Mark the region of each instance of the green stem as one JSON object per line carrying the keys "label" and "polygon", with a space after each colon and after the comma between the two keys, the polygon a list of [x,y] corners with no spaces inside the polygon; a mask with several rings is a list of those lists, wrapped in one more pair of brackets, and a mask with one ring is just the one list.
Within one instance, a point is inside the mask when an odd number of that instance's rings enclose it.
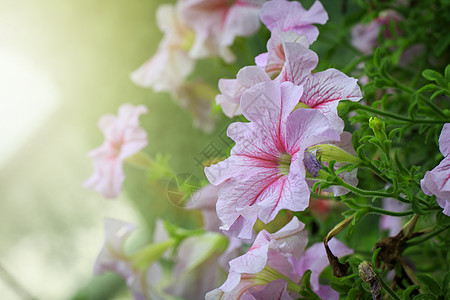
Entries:
{"label": "green stem", "polygon": [[389,211],[385,210],[370,206],[367,206],[372,214],[373,213],[374,213],[386,215],[397,217],[405,216],[414,214],[415,213],[411,210],[406,211],[402,212],[397,212]]}
{"label": "green stem", "polygon": [[407,247],[408,247],[420,244],[441,233],[445,231],[450,228],[450,225],[447,226],[436,231],[422,238],[412,242],[408,242],[404,245]]}
{"label": "green stem", "polygon": [[337,175],[335,178],[337,185],[339,185],[359,195],[366,197],[375,197],[390,198],[394,198],[404,203],[409,203],[411,202],[401,196],[397,196],[389,193],[377,191],[370,191],[361,189],[353,186],[347,183],[341,178]]}
{"label": "green stem", "polygon": [[388,286],[390,285],[387,285],[381,276],[378,276],[379,279],[381,284],[386,291],[387,293],[391,295],[393,299],[397,300],[401,300],[400,299],[396,293]]}
{"label": "green stem", "polygon": [[405,117],[401,116],[401,115],[389,112],[376,109],[369,106],[367,106],[357,103],[352,103],[353,108],[356,109],[368,111],[376,114],[409,123],[422,124],[436,124],[449,123],[450,121],[450,120],[442,120],[422,119],[413,119],[415,120]]}

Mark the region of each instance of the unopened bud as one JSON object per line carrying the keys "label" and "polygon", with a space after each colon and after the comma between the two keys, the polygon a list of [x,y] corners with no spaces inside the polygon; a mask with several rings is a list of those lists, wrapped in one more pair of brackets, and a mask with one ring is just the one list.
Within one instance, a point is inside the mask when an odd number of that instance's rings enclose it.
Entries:
{"label": "unopened bud", "polygon": [[304,157],[303,162],[306,170],[315,178],[318,176],[318,173],[322,168],[321,164],[320,164],[315,155],[307,151],[304,153]]}
{"label": "unopened bud", "polygon": [[383,121],[376,117],[371,117],[369,120],[369,126],[372,130],[373,131],[375,136],[382,145],[384,141],[388,139],[387,138],[385,130],[385,125]]}
{"label": "unopened bud", "polygon": [[369,284],[370,290],[371,293],[374,300],[382,299],[381,296],[381,284],[379,279],[372,266],[369,262],[365,261],[359,265],[358,269],[360,278],[365,282]]}

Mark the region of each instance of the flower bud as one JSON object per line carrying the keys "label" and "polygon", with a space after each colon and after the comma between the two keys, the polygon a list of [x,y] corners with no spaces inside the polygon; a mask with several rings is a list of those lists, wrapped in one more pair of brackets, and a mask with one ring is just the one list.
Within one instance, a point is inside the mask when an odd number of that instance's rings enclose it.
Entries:
{"label": "flower bud", "polygon": [[371,117],[369,120],[369,126],[372,130],[373,131],[375,136],[382,145],[384,141],[388,139],[387,138],[385,130],[385,125],[383,121],[376,117]]}
{"label": "flower bud", "polygon": [[365,282],[369,284],[370,289],[373,299],[376,300],[380,299],[381,300],[381,284],[372,266],[369,262],[365,261],[364,261],[358,266],[359,274],[360,278]]}

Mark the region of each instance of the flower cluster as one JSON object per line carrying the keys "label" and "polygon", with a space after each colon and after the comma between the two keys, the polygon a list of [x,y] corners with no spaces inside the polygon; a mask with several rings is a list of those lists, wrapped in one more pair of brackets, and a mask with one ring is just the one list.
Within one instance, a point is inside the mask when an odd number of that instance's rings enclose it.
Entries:
{"label": "flower cluster", "polygon": [[[122,105],[117,116],[103,116],[99,125],[105,136],[105,143],[90,152],[94,165],[94,174],[84,184],[108,198],[118,197],[124,180],[123,163],[127,162],[144,169],[148,178],[177,183],[177,201],[186,198],[184,214],[200,209],[203,216],[203,229],[186,229],[173,224],[158,222],[150,244],[127,252],[125,244],[134,227],[127,223],[111,219],[105,221],[106,239],[95,266],[96,275],[110,270],[123,277],[137,299],[240,299],[337,299],[348,292],[347,298],[362,297],[362,282],[377,283],[377,291],[371,291],[373,297],[382,297],[377,271],[395,268],[397,273],[390,286],[399,285],[406,300],[418,285],[411,269],[404,261],[402,250],[415,244],[409,240],[427,234],[423,242],[449,228],[441,213],[450,216],[450,129],[446,113],[422,95],[424,91],[441,88],[433,98],[448,93],[450,79],[434,73],[424,74],[439,85],[428,85],[416,92],[386,73],[388,60],[383,61],[375,54],[373,65],[364,58],[350,63],[353,69],[364,62],[372,81],[364,87],[370,96],[386,92],[370,105],[358,103],[363,97],[358,80],[335,68],[324,68],[322,58],[313,50],[321,28],[329,19],[322,2],[316,1],[306,10],[298,1],[276,0],[180,0],[172,5],[160,5],[156,15],[157,23],[164,36],[154,56],[131,75],[132,82],[159,92],[168,92],[177,99],[181,107],[193,114],[196,125],[208,131],[212,130],[214,121],[210,112],[213,99],[230,121],[226,133],[233,142],[228,156],[208,157],[203,166],[208,183],[194,192],[188,178],[181,183],[164,158],[153,159],[141,151],[147,144],[147,133],[139,125],[139,116],[148,110],[143,106]],[[395,134],[403,135],[410,127],[387,133],[390,123],[368,113],[408,123],[431,124],[445,123],[439,138],[439,148],[444,158],[433,170],[420,174],[417,167],[405,168],[397,152],[392,151]],[[265,49],[229,78],[218,80],[218,92],[204,81],[187,79],[193,72],[197,59],[220,58],[222,63],[231,64],[240,53],[232,51],[236,37],[249,37],[259,30],[261,23],[268,38]],[[368,56],[381,38],[390,39],[385,27],[403,19],[394,12],[382,12],[369,26],[357,25],[352,30],[352,46]],[[339,241],[336,237],[346,226],[350,236],[355,225],[367,214],[381,214],[376,231],[390,230],[388,236],[369,248],[339,236]],[[380,109],[390,105],[387,100],[396,89],[413,95],[414,103],[409,110],[410,118]],[[418,216],[437,211],[437,226],[414,232]],[[380,181],[379,188],[364,189],[357,176],[359,171],[375,173],[372,181]],[[375,268],[359,258],[370,251],[370,258],[378,264]],[[344,263],[344,258],[360,249],[360,253]],[[441,113],[440,119],[431,119],[430,113]],[[331,270],[336,277],[346,277],[339,281],[332,281]],[[403,217],[415,214],[405,225]],[[403,288],[406,282],[414,284],[412,288]],[[348,119],[348,110],[353,110],[354,117]],[[358,134],[350,122],[357,123]],[[340,221],[340,212],[347,218]],[[363,280],[354,279],[357,273]],[[375,87],[383,87],[370,94]]]}

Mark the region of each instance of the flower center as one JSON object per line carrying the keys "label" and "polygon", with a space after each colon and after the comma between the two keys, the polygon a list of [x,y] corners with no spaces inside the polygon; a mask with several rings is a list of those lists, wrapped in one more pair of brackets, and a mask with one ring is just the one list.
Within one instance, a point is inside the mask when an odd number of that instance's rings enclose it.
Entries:
{"label": "flower center", "polygon": [[291,155],[288,153],[285,153],[281,154],[278,160],[278,168],[281,174],[286,175],[290,174],[289,173],[290,166],[291,162]]}

